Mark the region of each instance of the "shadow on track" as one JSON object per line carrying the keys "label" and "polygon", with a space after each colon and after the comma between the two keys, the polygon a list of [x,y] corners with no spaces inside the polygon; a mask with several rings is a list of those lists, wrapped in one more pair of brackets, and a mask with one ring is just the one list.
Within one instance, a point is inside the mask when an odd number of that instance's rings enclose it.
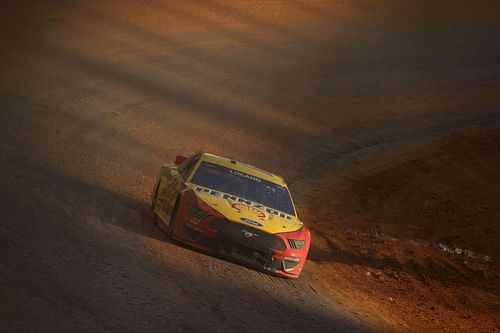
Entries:
{"label": "shadow on track", "polygon": [[[64,174],[42,161],[34,159],[28,152],[2,146],[2,155],[6,157],[0,168],[1,173],[8,176],[0,180],[2,200],[1,213],[5,217],[0,232],[2,274],[0,278],[2,303],[0,309],[1,327],[9,329],[30,330],[34,327],[41,331],[60,330],[83,331],[191,331],[195,330],[214,331],[302,331],[307,330],[335,332],[340,331],[370,332],[365,323],[358,322],[341,312],[333,312],[327,301],[305,288],[293,288],[271,281],[267,276],[171,245],[152,223],[144,221],[145,204]],[[18,319],[22,312],[23,320]]]}

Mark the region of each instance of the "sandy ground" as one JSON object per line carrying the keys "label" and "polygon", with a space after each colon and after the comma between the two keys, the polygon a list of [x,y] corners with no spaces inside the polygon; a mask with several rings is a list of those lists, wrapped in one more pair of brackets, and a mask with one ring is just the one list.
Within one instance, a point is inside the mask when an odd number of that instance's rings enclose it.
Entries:
{"label": "sandy ground", "polygon": [[[0,218],[0,331],[261,331],[382,331],[495,330],[494,317],[498,315],[498,244],[498,199],[494,163],[498,163],[498,133],[473,134],[388,155],[358,160],[358,156],[405,147],[431,137],[472,127],[491,127],[500,124],[500,4],[490,1],[440,1],[431,5],[415,1],[240,1],[202,0],[185,2],[170,1],[54,1],[50,4],[32,1],[0,4],[0,173]],[[302,218],[315,231],[316,246],[299,282],[276,279],[170,243],[152,223],[146,207],[159,165],[199,149],[220,153],[278,173],[288,178]],[[453,257],[435,249],[436,242],[463,247],[494,258],[491,262]],[[352,179],[337,189],[340,174]],[[445,170],[444,165],[464,165],[464,169]],[[493,152],[481,151],[481,139]],[[433,155],[450,150],[443,158]]]}

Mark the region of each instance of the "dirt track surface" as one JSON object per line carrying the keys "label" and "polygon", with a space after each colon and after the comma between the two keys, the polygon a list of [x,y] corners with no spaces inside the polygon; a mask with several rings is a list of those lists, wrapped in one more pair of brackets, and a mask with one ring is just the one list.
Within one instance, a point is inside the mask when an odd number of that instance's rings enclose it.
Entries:
{"label": "dirt track surface", "polygon": [[376,307],[386,320],[407,330],[422,331],[473,332],[479,331],[490,332],[499,331],[500,301],[500,251],[498,222],[500,211],[497,206],[500,199],[500,129],[476,129],[452,134],[409,148],[402,148],[370,156],[359,157],[328,172],[321,183],[305,194],[306,205],[315,240],[310,255],[312,270],[329,282],[340,299],[350,299],[353,309]]}
{"label": "dirt track surface", "polygon": [[[299,205],[299,216],[314,229],[324,232],[312,209],[311,199],[324,174],[357,153],[379,150],[464,128],[499,124],[500,118],[500,5],[485,1],[445,1],[433,4],[368,1],[255,1],[247,2],[210,0],[183,2],[58,1],[50,5],[26,2],[1,5],[0,34],[0,196],[0,330],[5,331],[250,331],[335,331],[427,330],[448,329],[423,318],[402,315],[398,320],[373,296],[360,287],[335,291],[334,280],[321,267],[321,258],[313,256],[299,281],[281,280],[169,243],[148,215],[148,197],[161,164],[200,149],[236,158],[287,177]],[[462,326],[481,331],[493,326]],[[354,273],[338,267],[340,275]]]}

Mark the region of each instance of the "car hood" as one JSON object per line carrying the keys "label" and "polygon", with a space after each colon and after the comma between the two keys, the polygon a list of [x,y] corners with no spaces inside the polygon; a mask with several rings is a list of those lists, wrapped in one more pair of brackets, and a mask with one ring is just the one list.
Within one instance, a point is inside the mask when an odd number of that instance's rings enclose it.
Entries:
{"label": "car hood", "polygon": [[250,226],[272,234],[279,233],[296,231],[304,225],[296,217],[249,200],[237,196],[214,190],[193,184],[187,184],[194,192],[198,198],[229,220],[246,226]]}

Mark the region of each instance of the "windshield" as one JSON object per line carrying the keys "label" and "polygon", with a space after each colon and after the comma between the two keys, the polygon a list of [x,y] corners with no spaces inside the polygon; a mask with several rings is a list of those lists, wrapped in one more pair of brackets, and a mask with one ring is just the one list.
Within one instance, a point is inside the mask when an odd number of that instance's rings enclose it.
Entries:
{"label": "windshield", "polygon": [[290,215],[295,215],[289,192],[286,188],[254,176],[243,173],[239,171],[227,168],[207,162],[202,162],[192,180],[195,184],[240,197],[286,213]]}

